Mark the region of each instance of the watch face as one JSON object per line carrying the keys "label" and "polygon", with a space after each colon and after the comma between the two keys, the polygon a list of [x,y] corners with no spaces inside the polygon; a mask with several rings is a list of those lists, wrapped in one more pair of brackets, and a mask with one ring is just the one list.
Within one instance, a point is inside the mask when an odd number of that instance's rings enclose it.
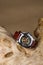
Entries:
{"label": "watch face", "polygon": [[27,47],[28,48],[31,42],[31,38],[29,36],[25,35],[23,36],[22,36],[20,40],[20,44],[24,47]]}

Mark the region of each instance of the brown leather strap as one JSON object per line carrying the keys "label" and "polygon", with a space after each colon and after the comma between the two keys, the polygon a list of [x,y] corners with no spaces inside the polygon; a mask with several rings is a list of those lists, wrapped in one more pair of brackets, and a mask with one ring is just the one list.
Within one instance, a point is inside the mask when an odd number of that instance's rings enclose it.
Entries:
{"label": "brown leather strap", "polygon": [[17,30],[14,34],[14,39],[17,40],[21,32],[21,31],[18,32]]}

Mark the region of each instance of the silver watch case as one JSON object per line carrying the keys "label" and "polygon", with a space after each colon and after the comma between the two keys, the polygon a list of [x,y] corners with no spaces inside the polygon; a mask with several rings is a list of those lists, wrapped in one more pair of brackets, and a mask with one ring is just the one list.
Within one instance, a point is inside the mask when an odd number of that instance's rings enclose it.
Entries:
{"label": "silver watch case", "polygon": [[[24,32],[21,32],[17,40],[18,43],[22,46],[27,48],[31,47],[31,46],[33,42],[34,40],[35,42],[35,40],[29,32],[28,33]],[[26,44],[25,44],[22,42],[21,41],[22,37],[25,37],[25,35],[28,39],[29,37],[30,43]]]}

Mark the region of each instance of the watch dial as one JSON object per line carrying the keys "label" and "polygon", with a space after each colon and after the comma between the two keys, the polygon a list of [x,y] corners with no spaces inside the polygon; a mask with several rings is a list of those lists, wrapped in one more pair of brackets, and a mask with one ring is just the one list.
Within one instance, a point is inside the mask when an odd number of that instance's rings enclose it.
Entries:
{"label": "watch dial", "polygon": [[20,41],[20,44],[25,47],[29,47],[29,46],[31,42],[31,38],[30,37],[26,35],[25,37],[25,35],[23,36],[22,37]]}

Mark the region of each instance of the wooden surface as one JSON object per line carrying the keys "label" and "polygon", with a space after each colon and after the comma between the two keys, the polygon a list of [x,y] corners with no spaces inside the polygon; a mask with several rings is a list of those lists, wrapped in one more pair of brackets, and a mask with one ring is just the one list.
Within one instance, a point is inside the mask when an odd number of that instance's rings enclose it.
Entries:
{"label": "wooden surface", "polygon": [[43,0],[0,0],[0,25],[6,27],[7,29],[8,30],[13,33],[17,30],[20,31],[18,30],[25,31],[29,32],[33,34],[33,32],[37,25],[38,19],[41,17],[43,17]]}

